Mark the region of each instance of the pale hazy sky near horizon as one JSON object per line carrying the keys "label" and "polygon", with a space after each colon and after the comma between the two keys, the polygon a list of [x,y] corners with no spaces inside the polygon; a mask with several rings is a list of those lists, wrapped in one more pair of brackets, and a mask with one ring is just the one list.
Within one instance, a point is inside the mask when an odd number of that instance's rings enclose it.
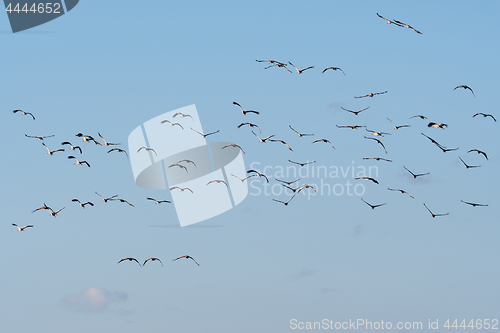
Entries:
{"label": "pale hazy sky near horizon", "polygon": [[[410,1],[321,1],[183,2],[81,1],[73,10],[52,22],[12,35],[6,13],[0,20],[3,65],[1,87],[0,139],[3,143],[1,204],[3,212],[0,240],[2,268],[0,318],[2,332],[218,332],[294,332],[292,322],[367,320],[373,322],[422,322],[424,331],[430,321],[439,320],[439,331],[450,331],[444,327],[446,320],[499,320],[499,200],[497,192],[500,155],[496,135],[499,123],[473,114],[481,112],[500,117],[495,99],[500,72],[498,62],[500,30],[496,26],[500,2]],[[204,131],[221,131],[206,140],[238,143],[243,149],[246,168],[257,168],[268,176],[270,184],[252,178],[246,200],[228,212],[187,228],[180,228],[174,205],[156,205],[145,197],[171,200],[170,192],[137,187],[127,156],[83,141],[74,135],[80,132],[98,138],[97,133],[127,149],[127,139],[132,130],[155,116],[195,103]],[[287,201],[292,194],[276,184],[275,178],[293,179],[289,161],[317,161],[299,175],[301,184],[315,184],[319,194],[303,191],[286,207],[272,199]],[[44,141],[51,150],[61,148],[64,140],[80,145],[91,167],[72,165],[67,151],[49,156],[40,142],[24,135],[55,135]],[[249,127],[236,128],[242,121],[258,124],[263,135],[286,141],[294,151],[279,143],[259,143]],[[302,67],[315,66],[299,75],[254,60],[272,59]],[[350,130],[335,125],[362,125],[371,130],[391,133],[380,138],[389,153],[371,139],[365,128]],[[116,263],[123,257],[160,258],[165,266],[153,261],[142,267],[133,262]],[[413,25],[422,34],[384,22],[377,14]],[[354,179],[359,171],[371,169],[379,184]],[[107,196],[118,195],[136,205],[102,201],[94,192]],[[44,203],[62,211],[54,218],[44,211],[31,213]],[[420,133],[458,150],[444,153]],[[447,129],[428,128],[425,120],[410,117],[421,114]],[[233,101],[261,113],[243,115]],[[95,206],[81,209],[72,199],[94,202]],[[17,108],[35,114],[36,120],[11,112]],[[189,260],[171,260],[185,254],[195,257],[200,267]],[[370,108],[356,116],[340,109]],[[358,99],[353,97],[385,90],[383,95]],[[10,224],[35,225],[20,233]],[[288,125],[315,136],[298,137]],[[394,130],[388,119],[411,127]],[[414,172],[431,174],[414,179],[402,166]],[[466,169],[459,158],[482,167]],[[385,205],[373,210],[360,200]],[[433,219],[423,203],[435,213],[450,213]],[[367,160],[363,157],[385,157],[393,162]],[[312,140],[328,138],[336,148]],[[459,85],[470,85],[476,97],[468,90],[453,89]],[[489,159],[468,150],[476,148],[487,153]],[[460,200],[489,205],[473,208]],[[413,198],[386,188],[405,189]],[[341,71],[321,72],[328,66],[340,67]]]}

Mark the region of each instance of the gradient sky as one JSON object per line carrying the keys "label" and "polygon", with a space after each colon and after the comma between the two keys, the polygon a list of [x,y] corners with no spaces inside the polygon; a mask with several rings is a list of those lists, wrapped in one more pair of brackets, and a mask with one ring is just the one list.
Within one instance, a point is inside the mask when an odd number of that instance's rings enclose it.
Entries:
{"label": "gradient sky", "polygon": [[[290,320],[310,322],[326,319],[336,322],[363,319],[374,322],[424,322],[439,320],[440,332],[446,320],[499,319],[498,218],[500,211],[497,191],[500,156],[496,136],[499,125],[489,118],[471,116],[480,111],[500,117],[495,97],[500,70],[498,63],[500,32],[496,25],[500,2],[412,1],[313,1],[189,2],[81,1],[70,13],[36,28],[12,35],[6,13],[0,21],[2,60],[0,139],[3,144],[1,201],[2,207],[0,309],[1,332],[292,332]],[[130,164],[124,154],[106,154],[106,149],[74,137],[80,132],[97,137],[97,131],[126,150],[129,132],[144,122],[163,113],[195,103],[205,132],[221,130],[206,140],[235,142],[244,148],[246,166],[265,169],[275,191],[277,172],[294,161],[316,161],[315,165],[346,170],[376,167],[379,185],[340,174],[338,178],[308,175],[299,183],[346,187],[342,196],[330,193],[309,196],[304,190],[286,207],[271,199],[287,201],[291,194],[265,195],[263,180],[252,180],[248,197],[233,210],[190,227],[180,228],[174,206],[149,202],[146,197],[171,200],[169,191],[142,189],[135,184]],[[56,150],[64,140],[80,145],[92,168],[72,165],[67,151],[49,156],[40,142],[23,135],[56,135],[45,140],[48,147]],[[265,136],[273,134],[293,147],[293,153],[279,143],[259,143],[248,127],[236,128],[243,120],[258,124]],[[335,127],[355,124],[392,134],[382,138],[388,154],[377,143],[363,138],[369,132]],[[316,66],[300,75],[254,61],[258,58],[292,62],[300,68]],[[387,24],[375,14],[409,23],[424,34]],[[165,267],[153,261],[142,267],[119,259],[130,256],[142,261],[149,257],[160,257]],[[106,196],[118,194],[136,206],[101,201],[94,191]],[[445,130],[426,127],[427,121],[410,117],[418,114],[449,125]],[[55,219],[44,211],[31,213],[45,202],[54,209],[65,208]],[[457,151],[443,153],[420,132]],[[347,194],[347,182],[362,185],[363,195]],[[233,100],[261,114],[243,116]],[[70,200],[75,198],[96,203],[84,210]],[[201,266],[186,260],[171,260],[186,253],[194,257]],[[34,113],[36,120],[12,112],[15,108]],[[413,179],[403,166],[417,173],[431,172],[428,176]],[[394,130],[386,118],[412,127]],[[314,137],[299,138],[288,126],[305,133],[315,133]],[[353,97],[388,90],[384,95],[360,99]],[[10,223],[35,226],[19,233]],[[329,65],[342,68],[346,75],[334,71],[320,72]],[[371,107],[357,116],[342,110]],[[461,83],[472,87],[476,97],[464,89],[452,89]],[[336,148],[311,141],[327,137]],[[490,159],[466,151],[475,148],[485,151]],[[460,200],[488,204],[488,207],[471,207]],[[372,211],[360,198],[373,204],[388,203]],[[386,188],[404,188],[414,199]],[[436,213],[450,213],[433,219],[422,203]],[[481,168],[466,169],[458,157]],[[384,157],[394,162],[366,160],[362,157]]]}

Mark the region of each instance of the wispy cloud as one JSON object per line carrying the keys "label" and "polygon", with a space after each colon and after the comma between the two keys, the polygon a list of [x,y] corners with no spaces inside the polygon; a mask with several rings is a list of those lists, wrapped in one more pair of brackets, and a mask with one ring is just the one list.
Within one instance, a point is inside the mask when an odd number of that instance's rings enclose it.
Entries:
{"label": "wispy cloud", "polygon": [[363,225],[359,224],[353,227],[353,235],[357,236],[361,235],[364,231],[365,227]]}
{"label": "wispy cloud", "polygon": [[302,267],[301,271],[291,277],[295,280],[303,278],[309,276],[313,275],[316,272],[314,271],[309,269],[303,268]]}
{"label": "wispy cloud", "polygon": [[319,288],[321,289],[319,290],[321,294],[327,294],[330,290],[330,288],[324,287],[323,288]]}
{"label": "wispy cloud", "polygon": [[111,291],[94,287],[89,287],[89,288],[80,293],[67,295],[62,301],[68,307],[80,312],[89,313],[97,313],[105,311],[109,305],[113,303],[126,301],[128,297],[127,293],[118,291]]}

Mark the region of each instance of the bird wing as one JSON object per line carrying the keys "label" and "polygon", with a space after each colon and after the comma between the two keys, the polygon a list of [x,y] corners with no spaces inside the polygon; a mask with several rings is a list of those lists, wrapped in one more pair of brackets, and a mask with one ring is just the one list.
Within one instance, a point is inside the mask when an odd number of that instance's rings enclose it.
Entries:
{"label": "bird wing", "polygon": [[430,214],[431,212],[431,215],[434,215],[431,211],[425,204],[426,203],[423,203],[424,207],[429,211]]}
{"label": "bird wing", "polygon": [[289,61],[290,66],[291,65],[296,69],[297,73],[301,73],[300,72],[296,66],[294,65]]}
{"label": "bird wing", "polygon": [[385,20],[390,22],[391,21],[382,16],[378,13],[377,12],[377,16]]}

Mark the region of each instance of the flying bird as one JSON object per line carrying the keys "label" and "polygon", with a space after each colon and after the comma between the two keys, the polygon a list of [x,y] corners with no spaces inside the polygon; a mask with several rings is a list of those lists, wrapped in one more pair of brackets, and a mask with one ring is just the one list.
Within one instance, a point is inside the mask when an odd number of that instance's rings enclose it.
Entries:
{"label": "flying bird", "polygon": [[386,205],[386,203],[375,205],[373,205],[367,202],[362,198],[361,199],[362,201],[371,207],[372,210],[376,208],[381,206]]}
{"label": "flying bird", "polygon": [[391,135],[390,133],[380,132],[374,131],[367,129],[365,130],[372,133],[370,135],[378,136],[383,137],[385,136],[383,135]]}
{"label": "flying bird", "polygon": [[339,70],[340,71],[345,75],[345,74],[342,69],[341,69],[337,67],[329,67],[325,68],[322,72],[323,73],[330,69],[335,71]]}
{"label": "flying bird", "polygon": [[160,259],[158,258],[149,258],[145,260],[143,264],[143,267],[149,260],[154,261],[159,261],[161,263],[162,267],[163,265]]}
{"label": "flying bird", "polygon": [[152,151],[155,153],[156,157],[157,155],[156,151],[152,148],[147,147],[143,146],[142,146],[136,151],[139,152],[144,149],[146,151]]}
{"label": "flying bird", "polygon": [[288,72],[292,73],[292,71],[286,67],[289,65],[281,62],[277,62],[277,61],[273,63],[266,67],[264,68],[267,69],[268,69],[272,67],[277,67],[286,69]]}
{"label": "flying bird", "polygon": [[196,163],[191,160],[185,159],[184,159],[179,161],[176,163],[180,163],[184,162],[193,164],[197,169]]}
{"label": "flying bird", "polygon": [[112,201],[118,201],[122,203],[127,203],[129,206],[134,207],[135,207],[135,206],[126,200],[125,199],[117,198],[115,199],[109,199]]}
{"label": "flying bird", "polygon": [[93,142],[97,145],[103,146],[102,145],[102,144],[96,140],[96,139],[89,135],[85,135],[81,133],[79,133],[74,136],[81,137],[84,139],[81,141],[86,142]]}
{"label": "flying bird", "polygon": [[85,205],[89,204],[90,206],[94,206],[94,204],[93,203],[88,201],[83,203],[81,203],[81,201],[77,199],[72,199],[72,202],[78,202],[80,206],[80,207],[85,208]]}
{"label": "flying bird", "polygon": [[54,135],[46,136],[29,136],[26,134],[24,135],[29,138],[34,138],[38,140],[43,141],[45,138],[54,137]]}
{"label": "flying bird", "polygon": [[133,261],[137,262],[140,267],[141,265],[137,260],[137,259],[129,257],[125,258],[124,258],[119,261],[118,264],[122,262],[123,261],[127,260],[129,261]]}
{"label": "flying bird", "polygon": [[496,123],[496,120],[494,116],[490,114],[487,114],[479,112],[473,115],[473,117],[475,117],[479,115],[482,115],[484,117],[491,117]]}
{"label": "flying bird", "polygon": [[20,112],[21,112],[22,115],[30,115],[33,119],[34,121],[35,119],[35,118],[32,113],[27,112],[20,110],[13,110],[13,112],[14,114]]}
{"label": "flying bird", "polygon": [[278,61],[272,60],[255,60],[258,62],[267,62],[270,66],[264,68],[267,69],[275,66],[284,68],[291,73],[293,73],[287,68],[287,64]]}
{"label": "flying bird", "polygon": [[121,145],[118,143],[108,143],[98,131],[99,138],[100,137],[103,141],[105,146],[116,145]]}
{"label": "flying bird", "polygon": [[303,185],[300,187],[296,189],[297,194],[302,190],[308,188],[312,189],[317,193],[316,189],[313,186],[306,184],[304,185]]}
{"label": "flying bird", "polygon": [[39,210],[51,210],[50,206],[49,208],[44,202],[44,205],[32,211],[32,213],[33,213]]}
{"label": "flying bird", "polygon": [[96,194],[102,198],[102,201],[106,203],[108,201],[113,199],[117,197],[119,195],[115,195],[107,198],[102,197],[99,193],[95,192]]}
{"label": "flying bird", "polygon": [[193,260],[199,267],[199,265],[196,261],[195,259],[188,255],[183,255],[185,256],[181,256],[175,259],[172,260],[175,261],[182,258],[190,259]]}
{"label": "flying bird", "polygon": [[478,206],[483,207],[489,206],[487,204],[483,204],[475,203],[467,202],[463,200],[460,201],[466,204],[470,205],[474,207]]}
{"label": "flying bird", "polygon": [[367,107],[363,109],[356,111],[349,110],[342,107],[341,108],[342,110],[352,113],[355,115],[357,115],[362,112],[368,109],[370,107]]}
{"label": "flying bird", "polygon": [[61,152],[65,150],[63,149],[59,149],[51,151],[45,144],[43,141],[42,144],[47,150],[47,155],[48,153],[51,157],[53,154],[53,153],[57,152]]}
{"label": "flying bird", "polygon": [[335,148],[331,142],[329,140],[325,139],[319,139],[312,142],[313,143],[321,142],[328,143],[332,146],[332,148],[336,149]]}
{"label": "flying bird", "polygon": [[400,189],[396,189],[388,188],[388,190],[393,191],[397,191],[401,193],[402,194],[406,194],[410,197],[414,199],[414,197],[409,194],[409,193],[405,191]]}
{"label": "flying bird", "polygon": [[182,192],[184,192],[186,190],[190,191],[192,193],[194,192],[189,188],[183,188],[176,186],[169,188],[170,192],[171,191],[175,189],[177,189],[181,191]]}
{"label": "flying bird", "polygon": [[252,131],[253,134],[258,138],[260,143],[265,143],[265,141],[275,136],[276,135],[272,135],[267,137],[263,139],[258,135]]}
{"label": "flying bird", "polygon": [[295,188],[295,189],[287,185],[283,184],[280,184],[287,189],[291,190],[293,193],[297,193],[295,192],[300,188]]}
{"label": "flying bird", "polygon": [[33,225],[28,225],[21,227],[20,227],[16,224],[12,223],[12,225],[17,227],[17,231],[24,231],[26,228],[33,227]]}
{"label": "flying bird", "polygon": [[474,151],[477,152],[478,154],[482,154],[486,159],[487,161],[488,159],[487,154],[484,152],[477,149],[472,149],[467,152],[469,153]]}
{"label": "flying bird", "polygon": [[258,172],[258,171],[252,169],[247,171],[247,174],[254,173],[253,177],[254,176],[263,177],[266,179],[267,183],[269,183],[269,180],[266,175],[263,174]]}
{"label": "flying bird", "polygon": [[417,117],[423,120],[427,120],[429,119],[425,116],[421,115],[416,115],[411,117],[410,118],[410,119],[414,118],[418,118]]}
{"label": "flying bird", "polygon": [[459,156],[459,158],[462,162],[465,165],[466,169],[473,168],[481,167],[481,165],[469,165],[465,163],[463,159]]}
{"label": "flying bird", "polygon": [[387,93],[387,91],[383,91],[385,92],[370,93],[365,95],[354,97],[357,98],[372,97],[376,96],[374,95],[379,95]]}
{"label": "flying bird", "polygon": [[410,127],[410,125],[398,125],[400,126],[395,125],[395,124],[391,119],[387,118],[392,124],[394,126],[394,130],[396,130],[400,128],[406,127]]}
{"label": "flying bird", "polygon": [[84,164],[88,166],[89,168],[90,166],[90,164],[86,161],[79,161],[76,157],[72,156],[68,156],[68,159],[75,159],[76,161],[76,162],[72,164],[75,165],[82,165]]}
{"label": "flying bird", "polygon": [[233,143],[234,144],[229,144],[222,147],[221,149],[223,149],[229,147],[234,147],[240,149],[243,153],[244,154],[245,154],[244,150],[238,145]]}
{"label": "flying bird", "polygon": [[221,130],[217,130],[217,131],[206,134],[203,134],[197,131],[192,128],[191,128],[193,131],[199,134],[204,138],[208,137],[207,136],[215,134],[219,132]]}
{"label": "flying bird", "polygon": [[184,166],[180,164],[176,163],[175,163],[171,165],[167,168],[171,168],[175,166],[185,170],[187,174],[188,172],[188,171],[187,167]]}
{"label": "flying bird", "polygon": [[300,180],[301,179],[297,179],[292,181],[287,181],[281,180],[274,178],[277,180],[275,181],[281,182],[290,186],[292,184]]}
{"label": "flying bird", "polygon": [[296,133],[297,133],[299,137],[308,136],[312,136],[315,134],[304,134],[300,133],[294,129],[289,125],[290,129]]}
{"label": "flying bird", "polygon": [[56,211],[55,211],[51,209],[49,209],[49,214],[54,217],[56,217],[57,214],[62,211],[65,207],[64,207],[60,209]]}
{"label": "flying bird", "polygon": [[283,204],[286,206],[288,206],[288,205],[290,202],[295,196],[295,194],[287,201],[286,202],[275,199],[272,200]]}
{"label": "flying bird", "polygon": [[415,179],[420,176],[428,175],[431,173],[427,172],[429,173],[415,174],[404,166],[403,166],[413,177]]}
{"label": "flying bird", "polygon": [[278,142],[287,146],[290,151],[294,151],[293,150],[285,141],[281,140],[277,140],[269,139],[269,141],[274,142]]}
{"label": "flying bird", "polygon": [[392,160],[382,158],[378,157],[365,157],[362,159],[367,160],[373,159],[379,161],[380,161],[380,160],[388,162],[392,162]]}
{"label": "flying bird", "polygon": [[369,177],[358,177],[353,179],[357,180],[361,179],[364,180],[368,180],[374,182],[375,184],[379,184],[379,183],[376,179]]}
{"label": "flying bird", "polygon": [[278,61],[272,60],[255,60],[258,62],[267,62],[268,64],[279,63]]}
{"label": "flying bird", "polygon": [[171,203],[170,201],[166,200],[157,200],[153,198],[149,197],[147,197],[147,200],[150,200],[155,202],[155,204],[167,203]]}
{"label": "flying bird", "polygon": [[367,126],[361,125],[341,125],[343,126],[336,125],[336,127],[341,128],[357,129],[360,128],[365,127]]}
{"label": "flying bird", "polygon": [[399,26],[411,29],[417,33],[419,34],[423,34],[422,33],[411,26],[405,23],[401,22],[397,20],[394,20],[395,23]]}
{"label": "flying bird", "polygon": [[194,120],[192,116],[188,114],[184,114],[180,112],[178,112],[174,114],[173,117],[174,118],[178,116],[182,117],[180,118],[189,117]]}
{"label": "flying bird", "polygon": [[296,162],[289,160],[287,160],[291,163],[300,165],[300,167],[304,167],[306,165],[315,163],[316,161],[302,163]]}
{"label": "flying bird", "polygon": [[377,15],[377,16],[381,18],[387,22],[387,24],[394,24],[398,26],[403,26],[400,24],[395,22],[385,18],[386,17],[381,16],[378,12]]}
{"label": "flying bird", "polygon": [[442,123],[438,123],[430,122],[429,120],[429,124],[427,126],[431,128],[431,127],[436,128],[438,128],[445,129],[443,128],[448,126],[449,125]]}
{"label": "flying bird", "polygon": [[259,112],[254,110],[244,110],[240,104],[236,102],[233,102],[233,104],[239,106],[241,110],[241,112],[244,116],[245,115],[248,113],[252,113],[259,114]]}
{"label": "flying bird", "polygon": [[70,145],[70,148],[68,149],[75,151],[75,150],[79,150],[80,154],[82,154],[82,150],[81,150],[80,146],[74,146],[69,142],[65,141],[67,142],[62,142],[61,146],[62,145]]}
{"label": "flying bird", "polygon": [[459,85],[453,89],[456,90],[458,88],[462,88],[468,90],[466,89],[470,90],[474,97],[475,97],[475,95],[473,91],[469,86],[465,85]]}
{"label": "flying bird", "polygon": [[129,159],[128,154],[125,150],[117,148],[113,148],[111,149],[106,153],[109,153],[113,151],[125,153],[127,157],[127,159],[128,157]]}
{"label": "flying bird", "polygon": [[233,176],[239,179],[242,183],[249,178],[257,176],[258,175],[250,175],[242,179],[243,178],[240,178],[237,176],[233,174],[230,174]]}
{"label": "flying bird", "polygon": [[258,125],[246,122],[244,122],[240,124],[240,126],[239,124],[237,128],[241,128],[241,127],[246,125],[252,128],[255,127],[260,130],[259,131],[261,134],[261,131]]}
{"label": "flying bird", "polygon": [[445,152],[449,151],[458,150],[459,148],[460,147],[454,148],[447,148],[443,146],[433,139],[423,133],[420,133],[427,138],[445,153]]}
{"label": "flying bird", "polygon": [[290,62],[288,63],[295,68],[298,74],[301,74],[306,70],[314,68],[314,66],[310,66],[302,69],[303,70],[300,70],[294,65]]}
{"label": "flying bird", "polygon": [[442,214],[434,214],[425,204],[424,202],[423,204],[424,206],[429,212],[432,216],[433,218],[441,216],[445,216],[449,214],[450,213]]}
{"label": "flying bird", "polygon": [[212,183],[222,183],[226,185],[227,187],[228,185],[225,181],[221,180],[213,180],[209,181],[206,185],[208,185]]}
{"label": "flying bird", "polygon": [[383,148],[386,154],[388,153],[385,147],[381,141],[375,138],[370,137],[366,137],[366,135],[364,138],[373,140],[380,144]]}
{"label": "flying bird", "polygon": [[171,121],[167,120],[163,120],[162,122],[161,120],[161,124],[165,123],[169,123],[170,125],[170,127],[172,127],[176,125],[180,127],[182,128],[180,129],[184,129],[182,125],[179,123],[172,123]]}

